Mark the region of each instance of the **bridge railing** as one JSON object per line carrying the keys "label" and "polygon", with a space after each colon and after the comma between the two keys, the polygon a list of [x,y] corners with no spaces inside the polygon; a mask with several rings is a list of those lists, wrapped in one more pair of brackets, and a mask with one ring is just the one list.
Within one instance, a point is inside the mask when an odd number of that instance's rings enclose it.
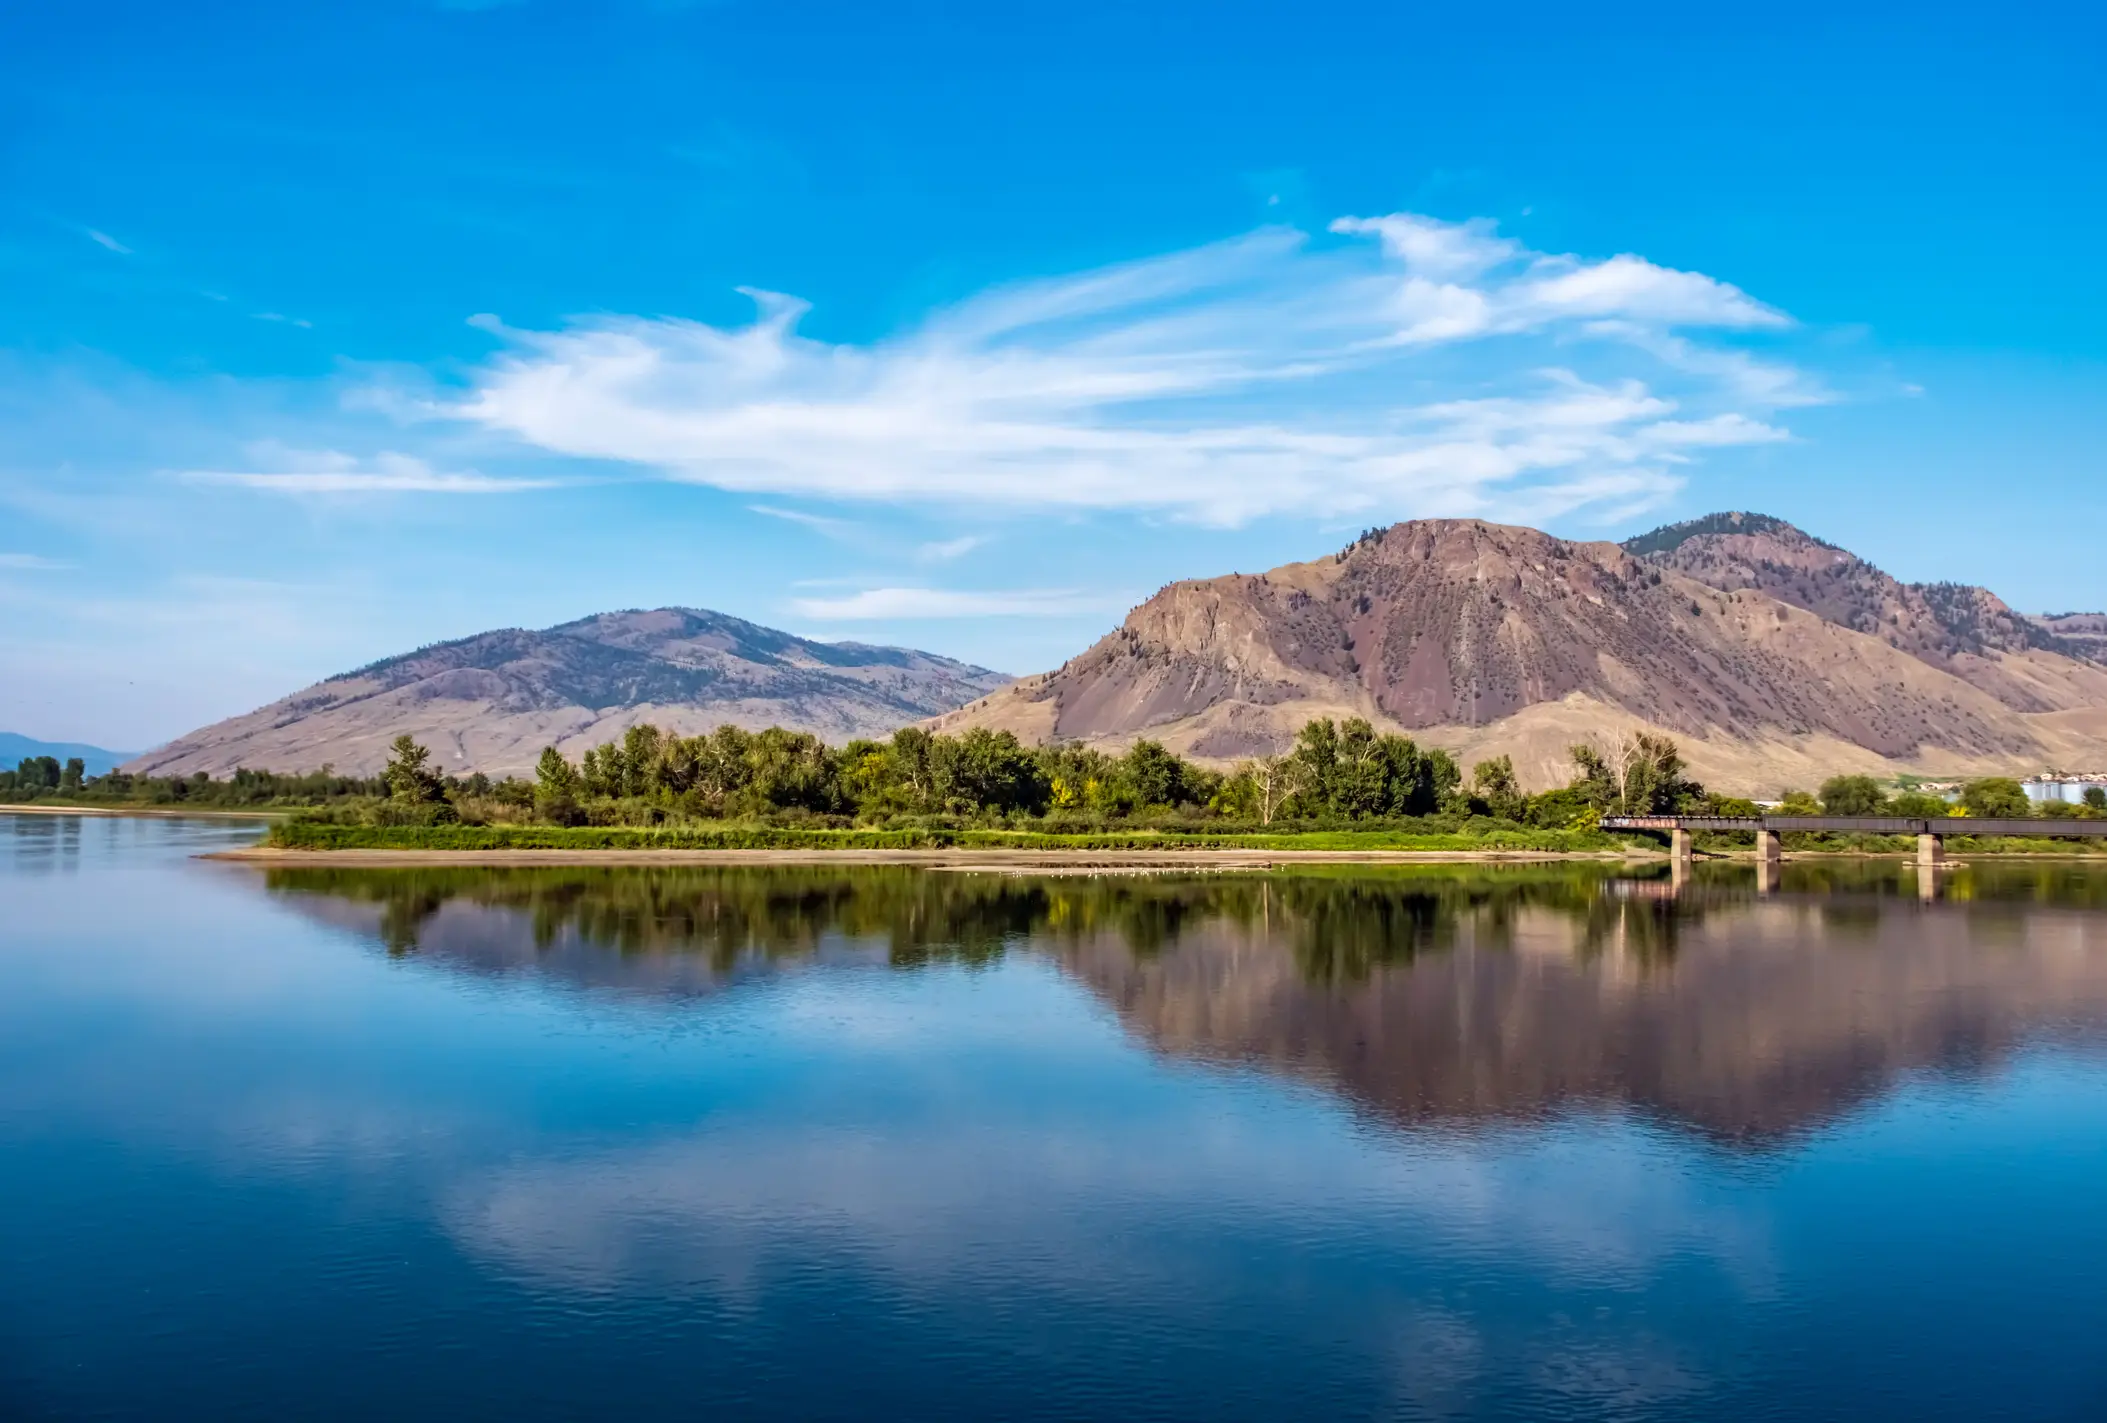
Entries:
{"label": "bridge railing", "polygon": [[1909,836],[2017,836],[2047,838],[2107,838],[2107,818],[2093,819],[2057,818],[2019,818],[2005,819],[1962,817],[1923,818],[1820,816],[1705,817],[1701,816],[1605,816],[1600,823],[1603,829],[1771,832],[1857,833]]}

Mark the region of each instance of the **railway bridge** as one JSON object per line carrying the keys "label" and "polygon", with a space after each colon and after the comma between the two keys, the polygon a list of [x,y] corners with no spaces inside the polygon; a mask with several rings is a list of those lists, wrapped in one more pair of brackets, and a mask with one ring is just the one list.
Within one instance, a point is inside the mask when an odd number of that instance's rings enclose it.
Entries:
{"label": "railway bridge", "polygon": [[1918,865],[1934,869],[1944,861],[1944,840],[1950,836],[2006,836],[2095,839],[2107,837],[2107,819],[2032,818],[2004,819],[1963,817],[1931,818],[1766,815],[1757,817],[1631,816],[1604,817],[1600,823],[1604,829],[1661,831],[1669,833],[1672,859],[1685,863],[1692,857],[1691,834],[1700,831],[1755,833],[1759,864],[1774,864],[1782,858],[1781,834],[1788,832],[1859,833],[1916,837]]}

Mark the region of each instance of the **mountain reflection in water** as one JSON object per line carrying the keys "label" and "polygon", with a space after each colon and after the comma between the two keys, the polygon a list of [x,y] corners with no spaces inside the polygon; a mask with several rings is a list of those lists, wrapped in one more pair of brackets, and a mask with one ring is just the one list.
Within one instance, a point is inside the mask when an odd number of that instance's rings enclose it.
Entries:
{"label": "mountain reflection in water", "polygon": [[1375,1120],[1401,1127],[1529,1118],[1576,1107],[1630,1107],[1728,1144],[1760,1149],[1819,1126],[1915,1070],[1982,1071],[2040,1037],[2100,1040],[2107,1015],[2107,877],[2072,865],[1996,863],[1952,870],[1926,902],[1911,868],[1884,862],[1792,864],[1768,893],[1747,867],[1704,866],[1690,879],[1633,878],[1603,866],[1427,867],[1257,874],[1034,877],[884,867],[272,870],[268,887],[306,914],[373,938],[388,951],[470,974],[534,974],[567,986],[691,1005],[746,981],[840,965],[985,964],[1007,954],[1043,955],[1103,1000],[1132,1034],[1177,1057],[1260,1068],[1324,1086]]}

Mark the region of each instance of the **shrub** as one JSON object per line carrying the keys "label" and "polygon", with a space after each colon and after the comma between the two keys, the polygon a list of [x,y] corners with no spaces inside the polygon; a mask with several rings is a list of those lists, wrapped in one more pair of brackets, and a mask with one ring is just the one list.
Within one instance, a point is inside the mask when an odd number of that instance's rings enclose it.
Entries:
{"label": "shrub", "polygon": [[1887,798],[1881,786],[1874,778],[1864,775],[1843,775],[1830,778],[1821,785],[1819,796],[1823,812],[1832,816],[1875,816],[1887,811]]}

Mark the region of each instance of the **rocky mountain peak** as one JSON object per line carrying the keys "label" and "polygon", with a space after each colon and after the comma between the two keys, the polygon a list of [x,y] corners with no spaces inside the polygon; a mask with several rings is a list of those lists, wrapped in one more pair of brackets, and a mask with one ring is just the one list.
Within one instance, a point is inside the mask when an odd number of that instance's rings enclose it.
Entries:
{"label": "rocky mountain peak", "polygon": [[[1771,516],[1737,511],[1669,525],[1624,542],[1625,551],[1723,590],[1755,589],[1950,670],[1959,659],[2041,650],[2079,659],[2092,657],[2094,650],[2014,611],[1988,589],[1957,583],[1903,583],[1860,557]],[[2045,710],[2021,688],[2001,685],[1997,693],[2022,710]]]}
{"label": "rocky mountain peak", "polygon": [[1717,749],[1695,762],[1722,785],[1771,790],[1781,747],[1807,747],[1822,767],[1918,763],[1928,756],[2011,767],[2088,741],[2093,716],[2107,712],[2107,677],[1981,589],[1901,583],[1853,555],[1774,517],[1742,511],[1687,521],[1623,543],[1570,541],[1533,529],[1468,519],[1415,520],[1369,531],[1331,555],[1266,571],[1171,584],[1133,610],[1118,629],[1053,673],[1027,679],[939,720],[944,729],[999,725],[1029,738],[1124,744],[1144,735],[1219,761],[1279,750],[1310,715],[1362,716],[1463,752],[1511,753],[1537,785],[1559,777],[1571,741],[1643,724]]}

